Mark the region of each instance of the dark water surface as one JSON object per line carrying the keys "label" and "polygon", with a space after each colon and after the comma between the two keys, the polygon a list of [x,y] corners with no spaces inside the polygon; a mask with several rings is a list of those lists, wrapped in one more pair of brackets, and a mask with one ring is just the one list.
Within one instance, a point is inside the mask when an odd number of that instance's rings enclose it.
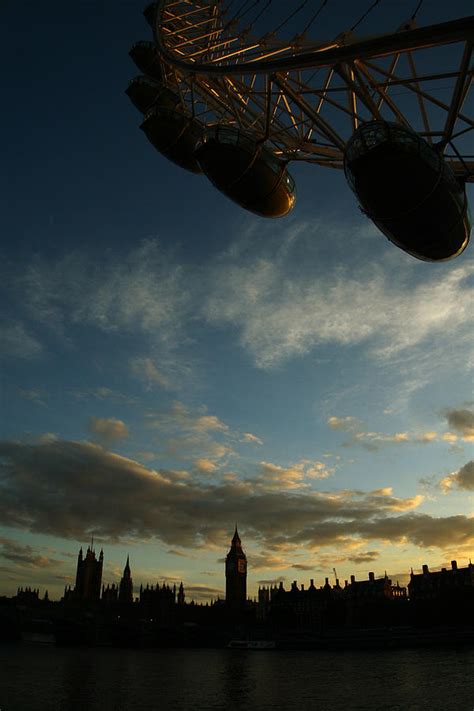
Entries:
{"label": "dark water surface", "polygon": [[121,711],[201,709],[245,709],[249,711],[264,709],[312,710],[373,709],[382,710],[433,709],[474,710],[474,649],[406,650],[374,652],[323,652],[212,650],[155,650],[64,648],[36,645],[0,645],[0,711],[47,711],[106,710]]}

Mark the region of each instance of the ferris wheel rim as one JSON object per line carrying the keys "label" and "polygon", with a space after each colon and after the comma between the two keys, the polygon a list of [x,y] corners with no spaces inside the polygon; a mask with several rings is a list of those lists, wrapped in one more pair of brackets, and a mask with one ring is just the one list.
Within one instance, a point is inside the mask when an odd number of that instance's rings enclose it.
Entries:
{"label": "ferris wheel rim", "polygon": [[385,33],[366,39],[357,37],[352,41],[343,39],[323,43],[310,51],[300,53],[274,60],[258,59],[240,63],[214,64],[186,61],[178,58],[166,47],[159,30],[162,14],[168,0],[158,0],[152,29],[155,42],[161,55],[175,68],[191,74],[224,75],[269,74],[282,71],[300,69],[311,69],[349,61],[354,58],[366,56],[379,57],[388,55],[398,51],[408,51],[412,49],[423,49],[435,46],[437,41],[441,40],[445,43],[452,43],[464,40],[470,35],[474,38],[474,15],[437,24],[400,30],[394,33]]}
{"label": "ferris wheel rim", "polygon": [[[410,127],[444,152],[449,144],[453,155],[446,156],[461,181],[474,182],[474,163],[464,150],[458,151],[452,140],[474,129],[474,120],[461,113],[474,73],[470,65],[474,35],[474,15],[418,28],[413,19],[403,24],[397,32],[359,38],[347,33],[328,43],[318,43],[298,37],[291,43],[263,37],[259,39],[232,30],[221,14],[222,4],[213,0],[158,0],[154,5],[154,16],[147,19],[151,26],[157,55],[168,69],[168,80],[175,90],[183,86],[182,102],[188,104],[193,114],[196,100],[204,103],[204,112],[216,113],[210,124],[223,120],[240,127],[251,126],[250,130],[274,143],[279,155],[289,161],[299,160],[341,169],[347,139],[341,127],[334,130],[331,117],[325,120],[320,111],[323,104],[350,117],[353,133],[360,124],[372,119],[385,120],[380,108],[394,120]],[[419,84],[425,77],[416,72],[411,55],[415,51],[464,44],[463,59],[449,77],[457,76],[454,94],[445,104]],[[416,97],[423,123],[417,129],[389,94],[389,87],[402,83]],[[346,107],[328,88],[333,76],[341,78],[348,97]],[[431,127],[424,103],[447,112],[447,121]],[[308,82],[297,73],[322,69],[329,74],[319,87],[311,87],[312,75]],[[396,74],[397,59],[404,54],[412,64],[411,73]],[[455,133],[454,124],[459,118],[469,127]],[[226,102],[229,84],[238,104]],[[254,82],[257,75],[263,83],[254,94]],[[277,110],[289,114],[283,119],[275,118]],[[442,76],[440,72],[427,76],[425,81]],[[391,58],[390,68],[378,61]],[[314,95],[313,105],[304,95]],[[254,103],[249,110],[247,103],[251,97]]]}

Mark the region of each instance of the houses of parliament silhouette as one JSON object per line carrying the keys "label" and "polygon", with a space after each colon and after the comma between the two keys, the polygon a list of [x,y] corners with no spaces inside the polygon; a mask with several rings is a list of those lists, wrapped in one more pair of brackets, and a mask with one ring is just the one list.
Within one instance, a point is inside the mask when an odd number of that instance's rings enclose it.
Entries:
{"label": "houses of parliament silhouette", "polygon": [[[133,582],[131,574],[129,555],[118,587],[115,583],[105,586],[102,582],[102,578],[104,554],[102,548],[97,558],[92,541],[84,556],[82,546],[78,554],[75,587],[65,586],[63,601],[67,602],[94,601],[102,601],[109,604],[115,603],[130,604],[134,602],[133,591]],[[226,591],[225,604],[233,611],[239,611],[247,606],[247,560],[236,526],[229,551],[227,555],[225,571],[226,579]],[[159,586],[141,585],[138,601],[149,605],[152,598],[165,599],[172,599],[174,604],[185,605],[185,595],[183,581],[177,589],[166,584]]]}
{"label": "houses of parliament silhouette", "polygon": [[184,584],[141,585],[135,597],[130,561],[128,556],[119,584],[102,584],[104,554],[102,550],[97,554],[92,541],[84,555],[82,547],[78,553],[75,586],[66,586],[61,602],[51,602],[46,594],[41,600],[38,589],[20,588],[12,603],[25,609],[43,608],[43,613],[54,621],[57,640],[69,643],[97,643],[98,639],[106,639],[109,644],[222,646],[235,637],[276,639],[283,646],[317,646],[330,639],[340,639],[345,644],[355,644],[361,631],[376,631],[375,639],[380,641],[420,643],[424,638],[420,630],[455,630],[456,641],[464,637],[474,644],[474,628],[472,614],[474,607],[474,564],[461,567],[453,560],[450,567],[431,572],[426,564],[420,573],[411,572],[407,588],[395,583],[385,574],[377,579],[372,571],[365,580],[357,580],[353,574],[342,586],[338,579],[331,585],[327,577],[323,586],[316,587],[312,578],[308,587],[294,581],[287,590],[283,583],[260,587],[256,600],[247,598],[247,558],[236,526],[225,561],[226,598],[206,603],[187,602]]}

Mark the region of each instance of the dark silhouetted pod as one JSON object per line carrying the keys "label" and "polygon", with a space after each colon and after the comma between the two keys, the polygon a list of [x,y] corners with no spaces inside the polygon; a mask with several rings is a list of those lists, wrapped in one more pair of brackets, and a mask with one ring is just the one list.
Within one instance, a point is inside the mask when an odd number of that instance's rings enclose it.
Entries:
{"label": "dark silhouetted pod", "polygon": [[137,109],[144,114],[148,112],[155,103],[165,108],[174,108],[180,104],[180,100],[179,96],[169,89],[163,86],[161,82],[145,76],[140,76],[133,79],[126,90],[127,94]]}
{"label": "dark silhouetted pod", "polygon": [[466,196],[464,188],[440,153],[414,132],[401,124],[379,121],[373,121],[362,125],[353,135],[346,146],[344,165],[346,177],[363,210],[389,239],[402,249],[417,258],[428,261],[447,260],[460,254],[468,244],[470,232],[470,223]]}
{"label": "dark silhouetted pod", "polygon": [[196,156],[202,170],[215,186],[219,190],[244,208],[258,215],[266,217],[280,217],[286,215],[293,208],[296,198],[295,184],[282,161],[275,157],[273,153],[252,137],[231,127],[217,126],[207,131],[196,151]]}
{"label": "dark silhouetted pod", "polygon": [[157,150],[169,159],[181,167],[195,173],[202,172],[195,158],[195,148],[202,135],[202,126],[197,120],[188,115],[181,109],[157,105],[146,114],[145,119],[140,127],[145,133],[148,139]]}
{"label": "dark silhouetted pod", "polygon": [[140,76],[131,80],[125,92],[127,94],[134,105],[140,112],[145,113],[148,111],[157,98],[160,92],[163,88],[161,82],[145,76]]}
{"label": "dark silhouetted pod", "polygon": [[150,41],[139,41],[133,45],[129,52],[129,55],[132,59],[140,71],[149,76],[150,76],[162,81],[161,61],[154,43]]}
{"label": "dark silhouetted pod", "polygon": [[145,17],[148,23],[152,28],[156,15],[158,3],[156,2],[152,2],[146,6],[143,12],[143,14]]}

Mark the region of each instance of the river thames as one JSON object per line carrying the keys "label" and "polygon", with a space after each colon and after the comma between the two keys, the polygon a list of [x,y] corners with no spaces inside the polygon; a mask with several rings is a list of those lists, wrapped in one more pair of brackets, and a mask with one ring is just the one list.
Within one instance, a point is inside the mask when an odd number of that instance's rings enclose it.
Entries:
{"label": "river thames", "polygon": [[92,711],[236,709],[257,710],[272,709],[337,710],[342,709],[438,710],[474,711],[474,649],[427,649],[372,652],[324,652],[175,649],[159,650],[143,650],[104,648],[61,648],[50,645],[17,644],[0,646],[0,711]]}

